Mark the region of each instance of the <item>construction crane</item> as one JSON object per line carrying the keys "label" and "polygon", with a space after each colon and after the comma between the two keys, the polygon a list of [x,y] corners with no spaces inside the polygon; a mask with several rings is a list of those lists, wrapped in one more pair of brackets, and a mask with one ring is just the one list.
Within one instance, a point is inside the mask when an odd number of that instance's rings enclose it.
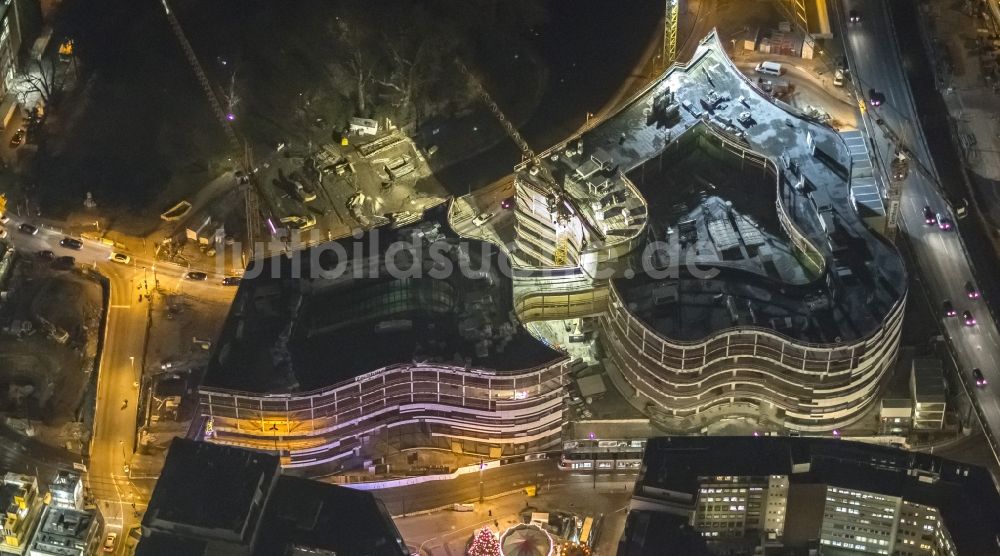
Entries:
{"label": "construction crane", "polygon": [[[560,221],[567,222],[576,213],[580,212],[575,205],[575,201],[565,193],[546,165],[541,162],[540,158],[506,116],[478,78],[461,59],[456,59],[456,65],[460,72],[465,76],[509,136],[522,152],[522,161],[530,161],[533,175],[540,179],[548,188],[551,193],[548,206]],[[557,266],[563,266],[568,263],[569,232],[566,227],[562,227],[556,237],[552,263]],[[583,225],[596,237],[604,240],[604,234],[585,219],[580,219]]]}
{"label": "construction crane", "polygon": [[677,54],[677,41],[679,21],[679,0],[665,0],[665,15],[663,35],[663,44],[662,61],[664,70],[670,66],[676,60]]}
{"label": "construction crane", "polygon": [[216,118],[222,127],[232,150],[243,158],[241,164],[242,173],[237,173],[240,178],[237,183],[243,191],[246,226],[246,240],[244,244],[244,262],[249,262],[254,257],[255,234],[260,228],[260,215],[256,189],[252,182],[254,174],[253,169],[252,150],[249,143],[237,134],[232,124],[234,117],[231,112],[224,110],[214,89],[186,36],[179,22],[170,7],[167,0],[161,0],[169,25],[201,87],[204,94],[209,103]]}
{"label": "construction crane", "polygon": [[487,106],[500,123],[510,138],[512,139],[522,152],[522,160],[528,160],[537,161],[536,155],[527,142],[512,123],[508,120],[502,110],[482,84],[480,80],[476,77],[461,59],[456,59],[456,65],[460,72],[465,76]]}

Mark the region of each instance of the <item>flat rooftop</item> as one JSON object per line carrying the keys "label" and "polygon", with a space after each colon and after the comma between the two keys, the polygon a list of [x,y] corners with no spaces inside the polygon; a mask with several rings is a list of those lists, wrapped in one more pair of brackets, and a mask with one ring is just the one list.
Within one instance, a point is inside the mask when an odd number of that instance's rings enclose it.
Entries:
{"label": "flat rooftop", "polygon": [[[409,550],[383,504],[370,493],[293,476],[280,475],[275,456],[244,449],[177,438],[171,445],[162,474],[156,485],[144,523],[144,537],[136,554],[144,556],[211,555],[222,546],[245,547],[254,539],[254,550],[245,552],[253,556],[269,556],[283,554],[339,554],[363,556],[405,556]],[[215,527],[231,531],[228,535],[216,534]],[[245,522],[248,530],[243,537],[238,534]]]}
{"label": "flat rooftop", "polygon": [[84,553],[87,547],[91,530],[95,525],[96,511],[82,511],[73,509],[61,508],[50,505],[45,508],[38,527],[31,541],[29,554],[60,556],[60,555],[73,556]]}
{"label": "flat rooftop", "polygon": [[[640,230],[652,250],[636,249],[630,268],[613,281],[636,315],[665,336],[679,340],[698,340],[736,324],[768,328],[796,340],[820,343],[838,343],[862,338],[874,332],[906,290],[906,272],[898,251],[866,226],[863,217],[878,213],[880,207],[869,197],[878,191],[870,177],[870,162],[859,152],[853,136],[845,137],[765,95],[755,82],[744,77],[728,58],[714,33],[703,39],[690,63],[673,67],[608,119],[542,155],[543,163],[586,218],[595,218],[590,227],[605,226],[609,216]],[[805,264],[780,224],[775,202],[780,198],[796,228],[820,250],[827,264],[821,270]],[[774,161],[778,175],[742,159],[742,149]],[[711,279],[691,272],[689,263],[719,271]],[[652,276],[645,270],[671,267],[677,272]],[[521,179],[542,180],[523,167]],[[610,181],[610,189],[586,185]]]}
{"label": "flat rooftop", "polygon": [[272,257],[247,270],[210,360],[202,386],[265,393],[311,391],[389,366],[417,362],[508,372],[541,366],[562,356],[524,331],[513,310],[512,288],[505,256],[492,243],[458,237],[446,223],[447,206],[430,208],[421,222],[395,230],[385,226],[368,231],[359,237],[325,243],[285,256]]}
{"label": "flat rooftop", "polygon": [[281,476],[266,505],[262,523],[266,524],[262,531],[257,552],[261,554],[285,554],[289,546],[329,551],[335,554],[381,556],[401,556],[409,553],[407,546],[381,501],[368,492],[291,476]]}
{"label": "flat rooftop", "polygon": [[144,526],[156,522],[179,524],[191,530],[218,531],[237,536],[241,535],[247,523],[256,519],[262,495],[267,493],[278,471],[279,462],[276,456],[259,452],[180,438],[175,438],[171,443],[168,454],[143,519]]}
{"label": "flat rooftop", "polygon": [[[692,500],[696,499],[701,477],[787,475],[792,484],[821,484],[900,497],[910,502],[937,507],[961,554],[988,554],[996,551],[995,536],[1000,533],[1000,495],[986,469],[926,454],[835,439],[776,437],[698,437],[655,437],[647,442],[642,473],[637,482],[637,493],[644,485],[692,495]],[[932,475],[938,478],[932,482],[925,479]]]}

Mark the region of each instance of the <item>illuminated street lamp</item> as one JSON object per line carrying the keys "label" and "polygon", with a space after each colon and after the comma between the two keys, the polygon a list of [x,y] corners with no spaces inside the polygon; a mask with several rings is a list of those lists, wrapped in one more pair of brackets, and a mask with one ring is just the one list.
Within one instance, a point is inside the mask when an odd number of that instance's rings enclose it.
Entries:
{"label": "illuminated street lamp", "polygon": [[275,451],[279,453],[280,458],[280,452],[278,446],[278,427],[277,422],[273,422],[268,430],[274,432],[274,437]]}

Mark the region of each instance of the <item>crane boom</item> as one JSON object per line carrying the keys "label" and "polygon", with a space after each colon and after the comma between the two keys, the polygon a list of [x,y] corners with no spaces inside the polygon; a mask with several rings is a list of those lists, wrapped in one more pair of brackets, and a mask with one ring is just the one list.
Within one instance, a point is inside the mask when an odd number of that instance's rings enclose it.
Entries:
{"label": "crane boom", "polygon": [[231,115],[224,110],[207,75],[176,17],[170,7],[167,0],[161,0],[169,25],[202,89],[205,96],[208,101],[217,120],[222,127],[232,150],[242,155],[242,170],[251,183],[243,184],[245,218],[246,222],[246,240],[244,244],[244,252],[247,262],[254,257],[255,234],[260,228],[260,215],[257,194],[255,187],[251,148],[249,142],[238,136],[231,122]]}

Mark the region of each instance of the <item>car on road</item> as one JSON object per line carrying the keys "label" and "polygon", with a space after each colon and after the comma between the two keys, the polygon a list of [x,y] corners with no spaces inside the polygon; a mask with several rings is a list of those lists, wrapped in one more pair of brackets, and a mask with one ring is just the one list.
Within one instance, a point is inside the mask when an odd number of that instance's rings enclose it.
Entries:
{"label": "car on road", "polygon": [[24,140],[25,136],[25,129],[21,128],[14,133],[9,143],[10,148],[16,148],[22,144]]}
{"label": "car on road", "polygon": [[943,310],[945,317],[953,317],[957,315],[957,312],[953,306],[950,300],[945,300],[943,303]]}
{"label": "car on road", "polygon": [[82,241],[78,239],[68,237],[64,237],[60,240],[59,245],[63,247],[76,250],[80,250],[83,245]]}
{"label": "car on road", "polygon": [[128,264],[131,262],[131,258],[127,255],[122,253],[112,252],[109,256],[110,261],[122,264]]}
{"label": "car on road", "polygon": [[972,368],[972,374],[975,381],[975,385],[978,387],[983,387],[987,385],[987,381],[983,374],[979,368]]}
{"label": "car on road", "polygon": [[107,533],[102,548],[104,552],[113,552],[115,548],[117,542],[118,532],[111,532]]}
{"label": "car on road", "polygon": [[845,73],[843,69],[839,68],[835,70],[833,81],[833,85],[837,87],[843,87],[844,85]]}
{"label": "car on road", "polygon": [[970,327],[976,325],[976,319],[969,310],[963,312],[963,320],[965,325]]}
{"label": "car on road", "polygon": [[930,206],[925,205],[923,209],[924,220],[926,225],[933,225],[937,223],[936,217],[936,213],[932,210]]}
{"label": "car on road", "polygon": [[229,276],[222,279],[222,285],[227,286],[238,286],[242,280],[241,277],[233,276]]}
{"label": "car on road", "polygon": [[41,250],[36,253],[37,257],[43,260],[50,261],[55,258],[54,252],[50,250]]}
{"label": "car on road", "polygon": [[869,102],[872,107],[878,107],[882,105],[885,101],[885,95],[881,92],[874,89],[869,89]]}
{"label": "car on road", "polygon": [[854,9],[849,10],[848,18],[850,23],[857,23],[861,22],[861,15],[858,10]]}
{"label": "car on road", "polygon": [[507,210],[505,209],[510,209],[514,208],[515,204],[515,197],[511,196],[502,200],[500,204],[501,208]]}
{"label": "car on road", "polygon": [[208,276],[207,273],[200,271],[189,271],[184,275],[185,279],[197,281],[202,281],[206,280]]}
{"label": "car on road", "polygon": [[980,296],[980,292],[976,286],[970,281],[965,282],[965,289],[968,299],[978,299]]}
{"label": "car on road", "polygon": [[482,226],[484,224],[491,219],[495,215],[491,212],[483,212],[473,219],[473,224],[478,227]]}
{"label": "car on road", "polygon": [[940,213],[937,213],[936,216],[938,228],[941,230],[946,231],[953,230],[954,224],[951,219],[945,216]]}
{"label": "car on road", "polygon": [[38,229],[36,226],[26,223],[22,223],[18,228],[20,232],[30,235],[34,235],[38,233]]}

